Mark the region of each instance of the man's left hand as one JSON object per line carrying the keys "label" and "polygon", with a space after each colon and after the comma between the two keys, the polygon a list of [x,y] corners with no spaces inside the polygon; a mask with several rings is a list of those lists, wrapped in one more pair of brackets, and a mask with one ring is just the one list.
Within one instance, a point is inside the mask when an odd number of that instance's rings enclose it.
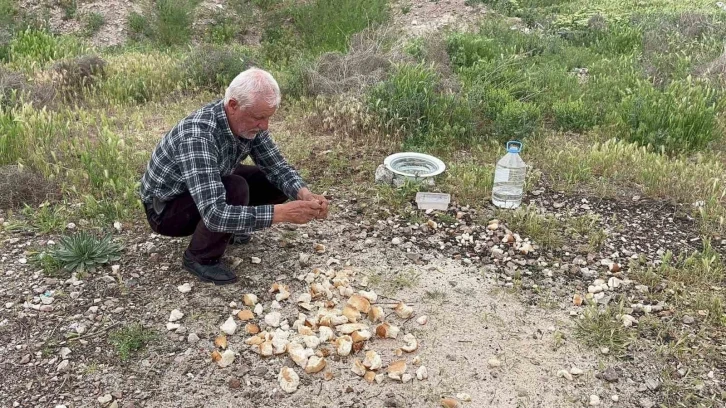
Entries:
{"label": "man's left hand", "polygon": [[328,212],[329,202],[324,196],[320,195],[314,194],[307,189],[308,188],[303,188],[298,195],[299,199],[305,201],[317,201],[321,205],[320,214],[315,218],[322,219],[327,218]]}

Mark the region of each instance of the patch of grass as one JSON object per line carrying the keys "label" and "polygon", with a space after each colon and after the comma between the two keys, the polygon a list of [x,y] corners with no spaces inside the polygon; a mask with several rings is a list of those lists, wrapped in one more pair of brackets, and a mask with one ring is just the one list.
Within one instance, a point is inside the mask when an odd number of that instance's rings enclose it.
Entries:
{"label": "patch of grass", "polygon": [[649,85],[644,84],[625,97],[619,107],[621,123],[627,126],[627,136],[629,140],[670,153],[702,149],[719,137],[716,115],[716,104],[718,96],[714,90],[697,84],[678,82],[673,82],[663,91],[658,90]]}
{"label": "patch of grass", "polygon": [[58,4],[63,11],[63,20],[69,20],[75,18],[77,11],[78,5],[76,0],[58,0]]}
{"label": "patch of grass", "polygon": [[144,39],[153,37],[153,31],[149,19],[145,16],[136,12],[131,12],[128,17],[127,22],[131,38],[137,41]]}
{"label": "patch of grass", "polygon": [[474,119],[467,100],[456,93],[443,92],[439,89],[440,83],[439,73],[421,64],[400,66],[394,74],[384,82],[370,89],[367,97],[369,108],[377,115],[382,126],[390,132],[401,132],[404,137],[404,148],[440,148],[451,147],[452,143],[460,142],[473,137]]}
{"label": "patch of grass", "polygon": [[26,205],[23,209],[23,213],[27,218],[32,220],[32,223],[39,233],[44,234],[63,231],[67,224],[67,212],[66,208],[60,205],[56,206],[52,206],[47,203],[37,208]]}
{"label": "patch of grass", "polygon": [[458,220],[453,216],[449,214],[445,213],[439,213],[435,216],[439,221],[439,222],[447,224],[455,224]]}
{"label": "patch of grass", "polygon": [[233,17],[225,10],[216,10],[212,16],[212,22],[207,28],[205,35],[208,41],[215,44],[227,44],[232,42],[240,35],[245,33],[246,31],[245,25],[250,23],[246,21],[241,21]]}
{"label": "patch of grass", "polygon": [[58,36],[44,30],[29,27],[21,31],[17,31],[9,44],[10,66],[19,68],[31,72],[34,68],[41,67],[49,61],[54,61],[87,53],[88,47],[77,39],[71,36]]}
{"label": "patch of grass", "polygon": [[431,301],[441,304],[445,301],[447,296],[446,292],[436,289],[431,291],[427,290],[425,291],[424,298]]}
{"label": "patch of grass", "polygon": [[496,217],[504,221],[509,229],[529,237],[536,243],[547,249],[556,249],[560,248],[563,242],[563,238],[562,233],[564,229],[563,223],[552,215],[540,213],[534,205],[522,206],[513,211],[508,211],[498,210]]}
{"label": "patch of grass", "polygon": [[97,267],[120,259],[122,249],[120,244],[113,242],[111,236],[107,235],[101,239],[95,237],[84,232],[80,232],[70,236],[63,236],[55,247],[47,253],[64,269],[72,272],[76,270],[82,272],[87,270],[92,271]]}
{"label": "patch of grass", "polygon": [[35,266],[41,269],[46,276],[57,278],[63,278],[69,275],[68,271],[64,270],[60,262],[47,251],[40,250],[38,251],[32,251],[29,258],[30,262]]}
{"label": "patch of grass", "polygon": [[396,274],[389,282],[391,287],[398,290],[405,288],[415,287],[418,283],[420,279],[420,274],[413,270],[405,270],[407,271],[402,271]]}
{"label": "patch of grass", "polygon": [[89,37],[91,37],[97,33],[105,23],[105,18],[103,14],[96,12],[92,12],[85,17],[85,21],[84,34]]}
{"label": "patch of grass", "polygon": [[611,306],[599,311],[596,305],[595,305],[586,307],[581,318],[576,321],[576,325],[575,336],[585,344],[590,347],[596,348],[607,347],[614,353],[622,352],[628,344],[630,340],[627,330],[623,327],[622,322],[617,319],[617,313]]}
{"label": "patch of grass", "polygon": [[150,341],[154,340],[157,336],[155,332],[149,329],[145,328],[140,324],[136,323],[117,330],[112,331],[109,335],[109,342],[114,345],[121,361],[127,361],[133,353],[137,352],[146,346]]}

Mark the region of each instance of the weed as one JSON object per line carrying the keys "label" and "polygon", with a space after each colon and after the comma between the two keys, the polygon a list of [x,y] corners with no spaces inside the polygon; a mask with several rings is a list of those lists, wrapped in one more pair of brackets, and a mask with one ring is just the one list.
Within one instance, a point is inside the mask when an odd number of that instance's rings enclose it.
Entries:
{"label": "weed", "polygon": [[63,11],[63,20],[69,20],[74,18],[77,12],[78,5],[77,4],[77,0],[58,0],[58,4]]}
{"label": "weed", "polygon": [[63,236],[59,241],[57,247],[49,251],[49,255],[63,268],[71,272],[77,270],[82,272],[86,270],[94,271],[96,267],[111,262],[120,260],[121,250],[121,246],[113,241],[110,235],[105,236],[100,240],[84,232],[80,232],[70,236]]}
{"label": "weed", "polygon": [[32,264],[42,270],[45,275],[58,278],[65,277],[68,275],[67,271],[63,270],[62,266],[58,260],[46,251],[31,251],[29,259]]}
{"label": "weed", "polygon": [[144,327],[140,324],[136,323],[117,330],[112,331],[109,335],[109,342],[115,346],[121,360],[122,361],[127,361],[131,356],[131,354],[140,350],[148,343],[156,338],[157,334],[153,331]]}
{"label": "weed", "polygon": [[625,349],[629,342],[629,335],[621,322],[617,318],[615,312],[610,306],[601,311],[597,309],[597,305],[591,305],[586,308],[583,313],[581,318],[576,322],[575,336],[588,346],[595,348],[607,347],[612,351],[617,353]]}
{"label": "weed", "polygon": [[585,105],[581,99],[576,101],[561,101],[555,102],[552,108],[555,126],[560,130],[567,131],[582,131],[587,130],[594,126],[596,117],[595,113],[590,109],[590,105]]}
{"label": "weed", "polygon": [[206,34],[208,41],[215,44],[226,44],[231,42],[241,34],[243,33],[245,23],[236,19],[229,15],[227,11],[223,10],[216,10],[212,17],[212,23],[208,26]]}
{"label": "weed", "polygon": [[457,221],[455,217],[449,214],[445,213],[438,213],[436,216],[439,221],[440,222],[446,224],[455,224]]}
{"label": "weed", "polygon": [[41,205],[38,209],[27,205],[23,209],[23,213],[28,219],[32,219],[32,224],[40,233],[45,234],[53,232],[59,232],[63,230],[67,224],[67,216],[65,208],[61,206],[51,206],[44,202],[45,205]]}
{"label": "weed", "polygon": [[145,16],[136,12],[131,12],[128,17],[127,22],[131,38],[137,41],[139,41],[143,39],[152,37],[153,33],[149,19]]}

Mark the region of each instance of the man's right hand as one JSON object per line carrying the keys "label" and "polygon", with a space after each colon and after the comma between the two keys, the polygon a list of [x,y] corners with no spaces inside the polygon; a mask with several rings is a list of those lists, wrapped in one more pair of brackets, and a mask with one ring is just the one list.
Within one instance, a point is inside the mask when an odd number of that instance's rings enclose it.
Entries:
{"label": "man's right hand", "polygon": [[304,224],[316,218],[322,210],[321,204],[317,201],[304,201],[298,200],[274,206],[273,223],[277,223],[286,222],[298,224]]}

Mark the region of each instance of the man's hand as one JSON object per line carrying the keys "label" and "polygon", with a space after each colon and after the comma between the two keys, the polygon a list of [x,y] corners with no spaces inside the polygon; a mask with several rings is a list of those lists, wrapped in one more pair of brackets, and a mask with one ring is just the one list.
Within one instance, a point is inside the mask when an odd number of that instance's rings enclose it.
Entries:
{"label": "man's hand", "polygon": [[319,203],[321,207],[321,211],[315,218],[322,219],[327,218],[328,212],[329,202],[324,196],[311,193],[307,188],[304,188],[299,191],[298,196],[299,200],[306,201],[315,201]]}
{"label": "man's hand", "polygon": [[273,223],[288,222],[298,224],[304,224],[319,216],[322,210],[322,206],[315,200],[311,201],[294,201],[274,206]]}

